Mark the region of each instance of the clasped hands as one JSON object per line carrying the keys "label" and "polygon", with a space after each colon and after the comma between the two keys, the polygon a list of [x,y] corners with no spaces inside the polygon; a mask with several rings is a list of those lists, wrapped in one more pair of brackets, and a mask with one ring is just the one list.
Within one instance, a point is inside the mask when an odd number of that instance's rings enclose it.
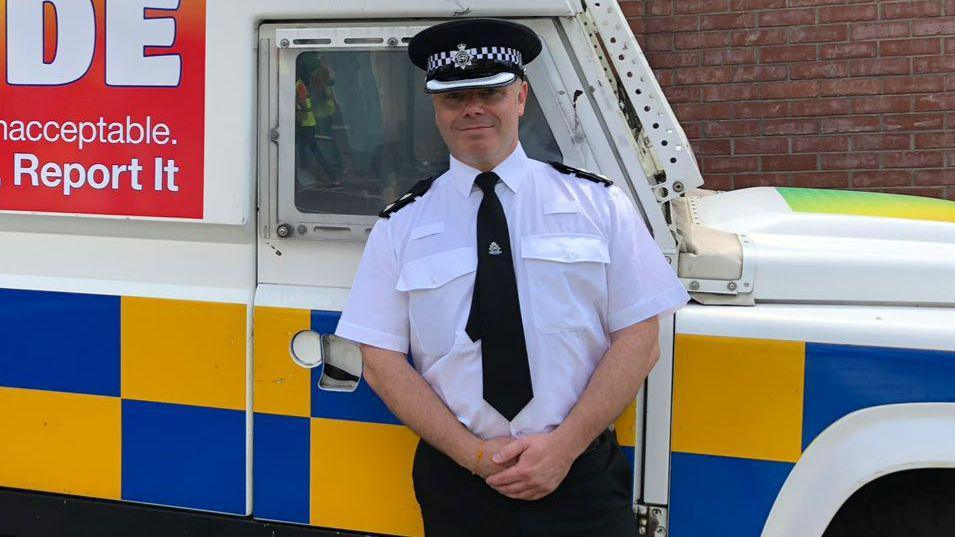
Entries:
{"label": "clasped hands", "polygon": [[526,436],[520,438],[500,437],[485,441],[484,446],[485,456],[479,460],[474,472],[484,478],[487,484],[502,494],[513,499],[530,500],[539,499],[553,492],[566,476],[572,464],[578,455],[561,437],[553,433]]}

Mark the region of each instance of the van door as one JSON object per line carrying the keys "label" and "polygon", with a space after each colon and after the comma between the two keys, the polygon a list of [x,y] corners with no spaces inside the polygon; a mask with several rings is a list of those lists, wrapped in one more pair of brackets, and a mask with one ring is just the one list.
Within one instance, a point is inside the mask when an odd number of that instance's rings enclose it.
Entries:
{"label": "van door", "polygon": [[[418,437],[400,423],[362,379],[358,348],[333,336],[366,240],[380,210],[419,180],[445,172],[448,154],[434,125],[431,101],[423,92],[424,75],[407,60],[406,45],[412,36],[435,21],[406,23],[357,21],[344,24],[264,24],[259,31],[259,176],[258,279],[254,317],[254,517],[350,530],[403,535],[422,535],[422,525],[411,482],[411,464]],[[620,177],[620,171],[580,83],[553,19],[522,19],[544,38],[545,52],[527,69],[532,90],[520,134],[526,153],[539,160],[560,160]],[[635,420],[632,408],[621,441],[633,451]]]}

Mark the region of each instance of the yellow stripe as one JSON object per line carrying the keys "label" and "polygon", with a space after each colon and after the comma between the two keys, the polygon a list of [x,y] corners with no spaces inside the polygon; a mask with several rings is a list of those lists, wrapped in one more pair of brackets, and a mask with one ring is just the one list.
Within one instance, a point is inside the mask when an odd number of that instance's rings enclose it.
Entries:
{"label": "yellow stripe", "polygon": [[674,385],[672,450],[682,452],[792,462],[798,461],[801,451],[802,412],[804,385],[805,347],[803,342],[678,335],[676,342]]}
{"label": "yellow stripe", "polygon": [[293,362],[289,351],[292,337],[300,331],[310,329],[310,310],[267,307],[255,307],[254,352],[254,410],[257,412],[306,417],[310,416],[310,370],[302,367]]}
{"label": "yellow stripe", "polygon": [[120,398],[7,388],[0,389],[0,486],[120,500],[121,482],[121,405]]}
{"label": "yellow stripe", "polygon": [[311,525],[403,536],[423,536],[423,524],[413,490],[411,468],[418,437],[409,429],[401,426],[313,418],[311,422]]}
{"label": "yellow stripe", "polygon": [[632,401],[615,422],[615,430],[618,442],[621,446],[636,447],[636,401]]}
{"label": "yellow stripe", "polygon": [[124,398],[241,410],[246,409],[246,306],[242,304],[227,304],[144,298],[122,297],[122,394]]}

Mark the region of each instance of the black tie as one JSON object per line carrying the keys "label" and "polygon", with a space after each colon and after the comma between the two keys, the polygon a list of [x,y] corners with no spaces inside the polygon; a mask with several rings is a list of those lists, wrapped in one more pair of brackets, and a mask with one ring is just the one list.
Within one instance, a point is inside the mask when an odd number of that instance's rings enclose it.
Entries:
{"label": "black tie", "polygon": [[494,188],[500,178],[494,172],[485,172],[478,175],[475,181],[484,194],[477,216],[477,238],[478,262],[471,308],[466,330],[472,341],[481,340],[483,380],[483,398],[510,422],[533,397],[532,387],[506,217],[502,206]]}

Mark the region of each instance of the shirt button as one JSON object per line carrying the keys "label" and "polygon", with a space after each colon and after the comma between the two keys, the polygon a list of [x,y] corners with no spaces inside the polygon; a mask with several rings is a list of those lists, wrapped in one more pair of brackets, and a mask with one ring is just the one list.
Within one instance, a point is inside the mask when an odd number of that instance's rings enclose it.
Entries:
{"label": "shirt button", "polygon": [[573,260],[577,258],[577,254],[574,252],[568,252],[568,255],[569,259]]}
{"label": "shirt button", "polygon": [[438,283],[438,279],[436,276],[432,276],[430,279],[430,280],[432,284],[436,284]]}

